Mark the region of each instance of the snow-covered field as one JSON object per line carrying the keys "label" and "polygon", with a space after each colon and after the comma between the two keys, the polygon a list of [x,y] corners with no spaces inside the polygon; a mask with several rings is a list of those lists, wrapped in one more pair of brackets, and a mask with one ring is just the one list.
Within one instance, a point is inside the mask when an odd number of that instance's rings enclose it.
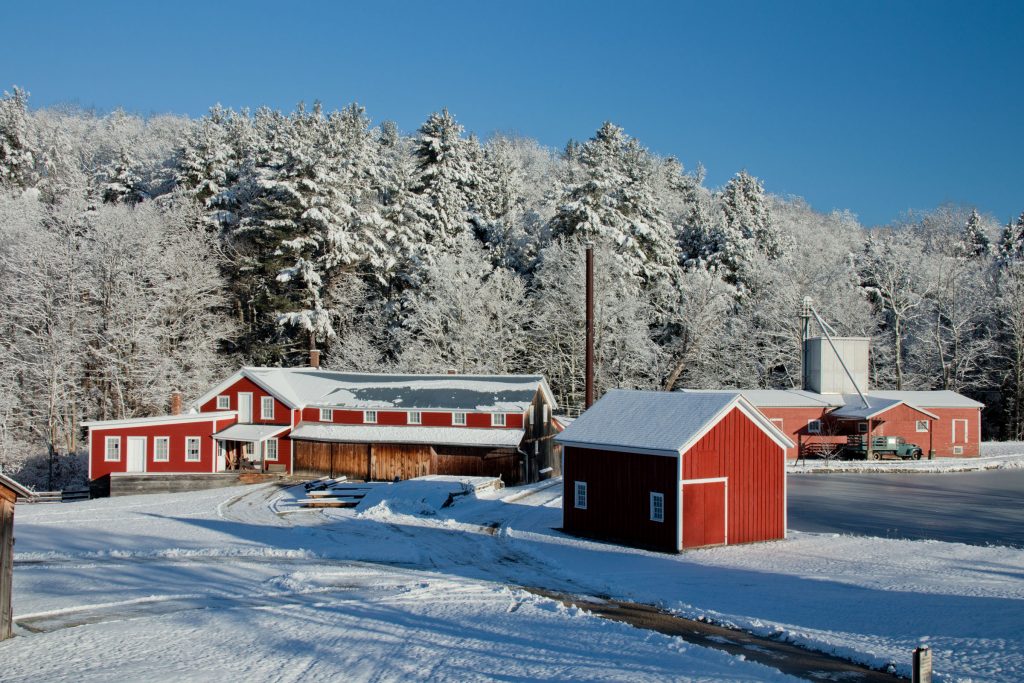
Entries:
{"label": "snow-covered field", "polygon": [[476,498],[460,498],[448,509],[418,491],[414,502],[386,483],[391,491],[366,510],[298,510],[292,502],[299,492],[259,486],[171,495],[129,497],[59,505],[18,506],[14,610],[22,636],[0,644],[5,680],[264,679],[603,679],[774,680],[783,676],[762,666],[661,635],[609,622],[509,586],[524,585],[649,602],[688,616],[700,616],[831,651],[874,666],[894,662],[907,675],[911,649],[921,640],[934,647],[939,680],[1015,680],[1024,676],[1024,550],[819,534],[793,534],[788,541],[666,555],[568,538],[553,529],[560,525],[560,487],[508,489]]}
{"label": "snow-covered field", "polygon": [[849,461],[834,460],[828,461],[814,459],[797,461],[788,465],[787,471],[793,474],[839,472],[870,473],[875,472],[932,473],[958,472],[997,469],[1011,469],[1024,468],[1024,442],[982,442],[980,457],[964,458],[956,458],[944,457],[931,460],[926,459],[918,461],[909,460]]}

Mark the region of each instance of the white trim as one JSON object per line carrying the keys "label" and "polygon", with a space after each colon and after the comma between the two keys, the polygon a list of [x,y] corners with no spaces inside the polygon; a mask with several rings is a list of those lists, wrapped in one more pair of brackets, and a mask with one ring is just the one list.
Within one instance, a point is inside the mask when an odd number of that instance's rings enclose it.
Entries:
{"label": "white trim", "polygon": [[808,434],[821,434],[822,426],[822,419],[808,419],[806,428]]}
{"label": "white trim", "polygon": [[203,404],[208,402],[217,395],[231,387],[241,379],[248,379],[291,409],[300,407],[279,394],[256,376],[252,375],[243,367],[202,396],[192,404],[198,410]]}
{"label": "white trim", "polygon": [[[929,432],[929,420],[915,420],[915,433],[925,433]],[[922,423],[924,423],[924,429],[920,428]]]}
{"label": "white trim", "polygon": [[92,474],[93,470],[92,464],[94,456],[93,447],[93,434],[91,428],[88,432],[88,451],[89,455],[87,465],[88,471],[87,475],[90,482],[93,478]]}
{"label": "white trim", "polygon": [[[123,458],[122,437],[120,436],[106,436],[104,440],[104,462],[121,462]],[[117,444],[117,458],[111,458],[109,455],[111,439]]]}
{"label": "white trim", "polygon": [[[407,413],[407,424],[412,425],[422,425],[422,412],[417,410],[408,410]],[[416,416],[414,421],[413,416]]]}
{"label": "white trim", "polygon": [[962,422],[964,426],[963,430],[964,432],[962,444],[966,444],[969,443],[969,420],[965,418],[952,418],[952,444],[958,444],[957,433],[957,423]]}
{"label": "white trim", "polygon": [[100,421],[87,421],[80,423],[86,428],[103,430],[120,427],[169,425],[187,422],[196,422],[211,421],[236,416],[237,411],[224,411],[222,412],[214,412],[187,414],[172,416],[162,416]]}
{"label": "white trim", "polygon": [[[201,462],[202,452],[201,454],[202,437],[198,436],[185,436],[184,462]],[[194,439],[198,446],[198,457],[192,460],[189,456],[189,441]]]}
{"label": "white trim", "polygon": [[[275,400],[273,396],[261,396],[260,401],[260,420],[273,420],[275,416]],[[266,411],[267,402],[269,399],[270,411],[269,417]]]}
{"label": "white trim", "polygon": [[[252,424],[254,420],[255,407],[253,403],[254,397],[254,392],[237,392],[236,399],[238,407],[236,411],[238,415],[238,422],[245,424]],[[242,408],[242,396],[248,396],[248,419],[243,421]]]}
{"label": "white trim", "polygon": [[[728,545],[729,541],[729,482],[727,477],[713,477],[707,478],[681,480],[679,492],[680,506],[680,516],[679,520],[680,538],[681,539],[683,523],[681,511],[682,505],[683,492],[685,485],[690,484],[698,485],[701,484],[724,483],[724,536],[723,545]],[[679,546],[682,548],[682,539]]]}
{"label": "white trim", "polygon": [[[574,480],[574,509],[588,510],[589,497],[587,482]],[[582,506],[580,503],[581,498],[580,493],[582,490]]]}
{"label": "white trim", "polygon": [[491,413],[491,427],[503,427],[507,426],[507,419],[505,413]]}
{"label": "white trim", "polygon": [[[170,450],[170,436],[154,436],[153,462],[169,462]],[[158,442],[163,442],[166,446],[165,457],[161,458],[157,458],[159,453]]]}
{"label": "white trim", "polygon": [[[468,416],[467,412],[463,411],[453,411],[451,414],[451,426],[466,426],[468,422]],[[460,417],[462,419],[460,421],[456,421],[456,417]]]}
{"label": "white trim", "polygon": [[319,408],[318,422],[328,422],[333,423],[334,419],[334,408]]}
{"label": "white trim", "polygon": [[217,410],[230,410],[230,401],[231,397],[227,394],[221,394],[216,396],[216,406]]}
{"label": "white trim", "polygon": [[[677,552],[681,552],[683,548],[682,541],[682,488],[680,484],[677,493],[677,505],[675,518],[676,534]],[[681,455],[677,457],[677,481],[682,482],[683,462],[683,458]]]}
{"label": "white trim", "polygon": [[363,410],[363,424],[378,424],[378,411],[375,409],[370,409],[368,410]]}
{"label": "white trim", "polygon": [[[264,460],[278,462],[280,458],[279,441],[277,438],[269,438],[263,442]],[[272,442],[274,446],[274,456],[272,459],[269,454],[269,447]]]}
{"label": "white trim", "polygon": [[277,437],[290,430],[292,426],[286,425],[269,424],[271,425],[241,423],[234,423],[229,425],[223,430],[217,431],[212,434],[211,438],[217,441],[237,441],[242,442],[250,440],[240,438],[236,436],[223,437],[223,433],[236,426],[249,426],[263,428],[278,428],[274,431],[270,431],[258,439],[252,441],[254,443]]}
{"label": "white trim", "polygon": [[954,445],[953,448],[953,454],[956,455],[962,455],[964,450],[964,446],[962,445]]}
{"label": "white trim", "polygon": [[[649,494],[649,513],[650,521],[661,523],[665,522],[665,514],[664,493],[651,491]],[[655,516],[656,507],[655,505],[655,501],[660,501],[660,518]]]}

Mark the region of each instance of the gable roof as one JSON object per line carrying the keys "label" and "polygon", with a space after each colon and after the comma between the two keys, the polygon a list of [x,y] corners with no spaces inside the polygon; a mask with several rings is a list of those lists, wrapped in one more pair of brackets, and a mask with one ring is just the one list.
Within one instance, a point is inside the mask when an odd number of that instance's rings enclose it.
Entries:
{"label": "gable roof", "polygon": [[898,406],[903,405],[933,419],[940,419],[937,415],[904,401],[894,398],[884,398],[870,394],[866,396],[869,405],[865,407],[858,397],[849,397],[845,405],[831,412],[830,416],[843,420],[866,420],[884,413]]}
{"label": "gable roof", "polygon": [[554,438],[563,444],[674,456],[685,452],[734,407],[738,407],[782,448],[793,447],[792,442],[760,412],[737,392],[701,392],[695,391],[675,392],[640,391],[614,389],[610,391]]}
{"label": "gable roof", "polygon": [[197,406],[204,404],[242,378],[247,378],[292,408],[305,406],[359,409],[434,409],[494,412],[516,412],[526,410],[539,390],[554,409],[557,405],[544,377],[537,375],[416,375],[352,373],[310,368],[244,367],[195,402]]}
{"label": "gable roof", "polygon": [[700,390],[694,389],[680,389],[681,392],[698,393],[713,393],[740,394],[753,405],[759,407],[812,407],[829,408],[844,404],[842,398],[837,394],[821,394],[809,391],[797,389],[729,389]]}
{"label": "gable roof", "polygon": [[2,473],[0,473],[0,485],[10,490],[14,491],[16,495],[26,498],[31,498],[36,494],[13,479]]}
{"label": "gable roof", "polygon": [[868,394],[869,403],[875,397],[886,399],[894,399],[916,406],[920,406],[924,408],[983,408],[984,404],[950,390],[903,390],[899,391],[879,390],[871,390]]}
{"label": "gable roof", "polygon": [[[679,389],[683,392],[702,392],[739,393],[752,404],[760,408],[787,407],[814,407],[833,408],[854,405],[862,405],[858,394],[824,394],[798,389],[733,389],[709,390]],[[901,391],[889,390],[871,390],[864,393],[873,407],[878,402],[890,400],[901,401],[913,407],[927,408],[981,408],[985,405],[951,390],[905,390]]]}

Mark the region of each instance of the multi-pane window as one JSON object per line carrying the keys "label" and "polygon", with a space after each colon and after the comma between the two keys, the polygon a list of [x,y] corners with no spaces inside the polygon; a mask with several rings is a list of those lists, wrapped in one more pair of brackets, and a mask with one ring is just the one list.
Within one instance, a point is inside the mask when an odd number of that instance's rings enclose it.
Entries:
{"label": "multi-pane window", "polygon": [[660,522],[664,522],[664,494],[660,493],[652,492],[650,494],[650,517],[651,521]]}
{"label": "multi-pane window", "polygon": [[274,419],[274,399],[268,395],[261,398],[261,419],[270,420]]}
{"label": "multi-pane window", "polygon": [[265,460],[278,460],[278,439],[270,439],[265,442]]}
{"label": "multi-pane window", "polygon": [[814,419],[816,420],[809,420],[807,426],[807,432],[810,434],[821,434],[821,420]]}
{"label": "multi-pane window", "polygon": [[216,401],[217,401],[216,406],[218,410],[226,410],[230,409],[230,396],[226,395],[218,395]]}
{"label": "multi-pane window", "polygon": [[493,413],[491,416],[491,422],[492,426],[506,426],[506,415],[503,413]]}
{"label": "multi-pane window", "polygon": [[422,424],[422,416],[421,412],[417,411],[410,411],[408,414],[408,424],[413,425],[418,425]]}
{"label": "multi-pane window", "polygon": [[862,434],[864,434],[868,432],[868,423],[866,422],[862,422],[858,423],[858,432]]}
{"label": "multi-pane window", "polygon": [[458,426],[466,426],[466,413],[462,412],[454,412],[452,415],[452,424]]}
{"label": "multi-pane window", "polygon": [[369,424],[373,424],[377,423],[377,411],[373,410],[365,410],[363,415],[364,423]]}
{"label": "multi-pane window", "polygon": [[200,442],[200,437],[186,437],[185,461],[190,462],[196,462],[201,460]]}
{"label": "multi-pane window", "polygon": [[169,447],[170,437],[154,437],[154,454],[153,456],[154,462],[165,462],[169,461]]}
{"label": "multi-pane window", "polygon": [[120,437],[112,436],[108,436],[105,440],[105,461],[121,461],[121,441]]}
{"label": "multi-pane window", "polygon": [[327,408],[320,408],[319,411],[319,420],[322,422],[333,422],[333,409]]}
{"label": "multi-pane window", "polygon": [[587,482],[577,481],[575,483],[575,498],[574,503],[576,508],[581,509],[587,509],[588,498],[587,491]]}
{"label": "multi-pane window", "polygon": [[916,420],[916,432],[928,432],[929,424],[929,420]]}

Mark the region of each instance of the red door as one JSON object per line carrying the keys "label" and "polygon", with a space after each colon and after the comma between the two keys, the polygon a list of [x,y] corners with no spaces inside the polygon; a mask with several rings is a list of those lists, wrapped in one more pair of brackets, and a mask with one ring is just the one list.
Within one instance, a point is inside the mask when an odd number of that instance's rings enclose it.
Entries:
{"label": "red door", "polygon": [[682,510],[683,548],[691,548],[712,545],[720,545],[726,543],[726,481],[705,481],[689,483],[684,482],[682,486]]}

